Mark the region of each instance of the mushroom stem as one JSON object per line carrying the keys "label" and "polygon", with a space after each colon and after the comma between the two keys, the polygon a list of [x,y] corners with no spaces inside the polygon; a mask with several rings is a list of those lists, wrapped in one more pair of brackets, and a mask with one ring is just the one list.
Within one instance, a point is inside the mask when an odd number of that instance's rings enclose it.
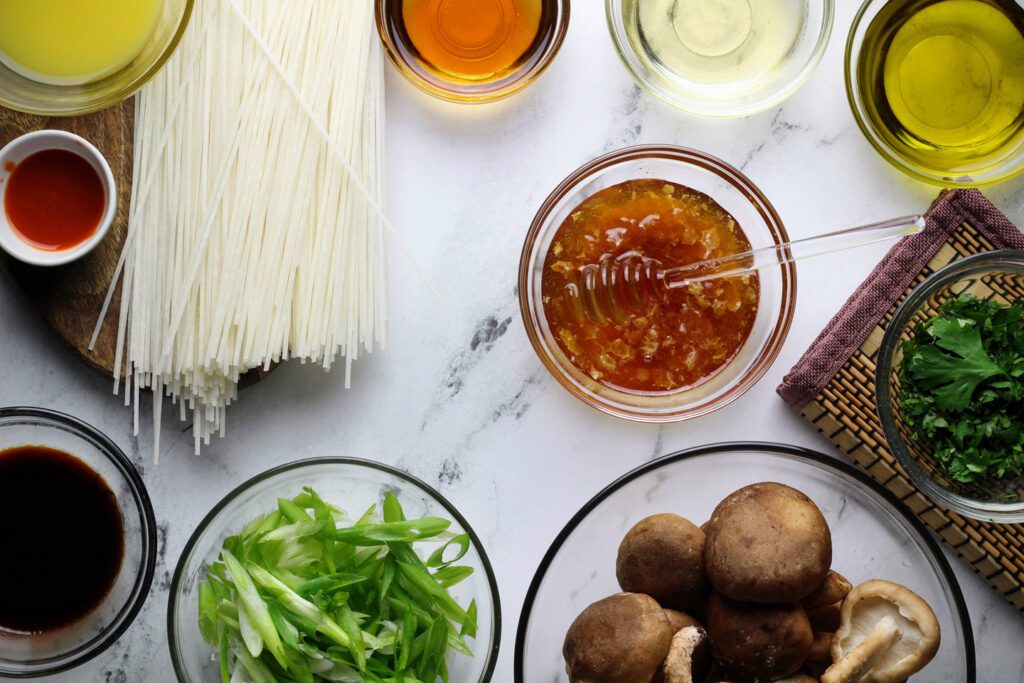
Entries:
{"label": "mushroom stem", "polygon": [[861,643],[828,669],[821,678],[821,683],[855,683],[863,678],[871,669],[888,649],[902,637],[902,633],[893,619],[887,616],[881,619]]}
{"label": "mushroom stem", "polygon": [[673,637],[669,653],[663,665],[664,683],[695,683],[706,674],[707,666],[701,661],[701,653],[699,649],[705,643],[706,635],[701,628],[690,626],[679,630]]}

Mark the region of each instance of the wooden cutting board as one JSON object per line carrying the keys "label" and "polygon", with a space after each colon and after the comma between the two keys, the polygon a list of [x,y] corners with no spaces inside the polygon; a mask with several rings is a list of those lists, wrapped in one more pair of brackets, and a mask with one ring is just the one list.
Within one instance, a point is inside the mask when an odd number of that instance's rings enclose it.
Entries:
{"label": "wooden cutting board", "polygon": [[112,108],[87,116],[67,118],[44,118],[0,108],[0,148],[24,133],[42,129],[59,129],[73,132],[92,142],[107,158],[117,184],[117,214],[107,237],[86,257],[65,266],[44,268],[25,265],[0,252],[3,267],[12,282],[71,350],[89,366],[109,376],[113,375],[118,314],[120,307],[120,292],[116,292],[94,351],[87,348],[127,234],[128,210],[131,193],[134,119],[134,98]]}
{"label": "wooden cutting board", "polygon": [[[87,348],[126,238],[131,193],[135,104],[132,98],[105,111],[81,117],[49,118],[24,114],[0,107],[0,148],[22,134],[41,129],[59,129],[73,132],[92,142],[107,158],[117,184],[117,214],[107,237],[87,256],[66,266],[45,268],[25,265],[0,251],[0,267],[45,321],[77,356],[89,366],[112,378],[114,369],[118,317],[120,309],[120,287],[115,293],[94,349]],[[270,370],[255,369],[243,375],[239,384],[242,388],[253,384],[273,370],[273,365]]]}

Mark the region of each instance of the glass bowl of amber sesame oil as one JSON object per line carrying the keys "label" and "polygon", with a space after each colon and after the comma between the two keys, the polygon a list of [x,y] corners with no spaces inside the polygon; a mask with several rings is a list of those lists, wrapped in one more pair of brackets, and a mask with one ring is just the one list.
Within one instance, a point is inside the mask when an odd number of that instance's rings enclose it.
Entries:
{"label": "glass bowl of amber sesame oil", "polygon": [[490,102],[517,92],[540,76],[555,57],[564,39],[569,19],[569,0],[376,0],[376,19],[379,33],[390,59],[404,77],[425,92],[445,100],[466,103]]}
{"label": "glass bowl of amber sesame oil", "polygon": [[857,15],[846,46],[846,81],[849,100],[858,124],[874,148],[893,165],[917,179],[942,186],[981,186],[1000,182],[1024,171],[1024,7],[1015,0],[866,0]]}

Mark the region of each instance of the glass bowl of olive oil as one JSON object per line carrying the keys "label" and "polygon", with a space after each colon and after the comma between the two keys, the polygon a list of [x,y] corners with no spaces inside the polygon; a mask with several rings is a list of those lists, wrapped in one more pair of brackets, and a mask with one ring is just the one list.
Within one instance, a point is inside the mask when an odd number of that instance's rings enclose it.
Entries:
{"label": "glass bowl of olive oil", "polygon": [[1024,8],[1015,0],[866,0],[857,14],[846,45],[846,90],[856,121],[872,146],[891,164],[918,180],[942,186],[983,186],[1000,182],[1024,171]]}
{"label": "glass bowl of olive oil", "polygon": [[195,0],[3,0],[0,4],[0,106],[31,114],[46,116],[73,116],[87,114],[113,106],[128,98],[153,77],[172,55],[187,27]]}
{"label": "glass bowl of olive oil", "polygon": [[606,0],[606,16],[617,53],[636,81],[659,98],[689,113],[720,117],[743,117],[776,106],[797,91],[813,72],[822,57],[831,34],[834,12],[834,0]]}

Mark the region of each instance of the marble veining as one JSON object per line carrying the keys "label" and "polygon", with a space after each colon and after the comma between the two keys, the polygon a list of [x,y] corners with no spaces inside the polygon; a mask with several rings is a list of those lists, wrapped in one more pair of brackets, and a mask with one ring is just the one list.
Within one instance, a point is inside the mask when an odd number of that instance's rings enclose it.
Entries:
{"label": "marble veining", "polygon": [[[782,441],[840,455],[773,394],[780,379],[886,250],[882,245],[800,263],[797,315],[778,360],[757,386],[729,407],[696,421],[661,427],[630,424],[600,414],[576,401],[547,374],[532,350],[520,319],[515,289],[519,254],[531,219],[544,198],[569,172],[598,155],[631,144],[676,144],[698,148],[743,168],[777,208],[793,238],[923,210],[938,192],[892,170],[861,136],[847,107],[842,79],[842,45],[858,3],[839,1],[833,40],[820,67],[801,91],[775,110],[733,121],[701,119],[675,111],[635,86],[614,52],[600,2],[576,2],[564,49],[547,73],[521,95],[484,107],[461,107],[431,100],[387,69],[389,217],[445,302],[436,302],[397,247],[391,251],[389,346],[357,361],[349,391],[340,373],[328,374],[315,367],[287,364],[255,387],[244,390],[229,412],[226,437],[194,457],[188,428],[165,418],[160,463],[153,463],[151,426],[143,419],[141,434],[133,436],[131,413],[111,391],[112,383],[76,362],[5,282],[0,287],[1,330],[0,405],[41,405],[74,414],[109,434],[141,469],[160,521],[160,557],[150,597],[130,630],[106,653],[75,671],[45,680],[66,682],[173,683],[167,644],[166,605],[175,562],[196,525],[213,505],[238,484],[265,469],[291,460],[326,455],[366,456],[400,467],[436,486],[470,521],[488,549],[501,589],[504,637],[495,682],[511,682],[515,631],[522,601],[537,564],[560,528],[591,496],[617,477],[659,455],[712,442],[735,440]],[[947,552],[971,609],[982,683],[1014,683],[1024,680],[1024,619],[961,561]],[[1012,220],[1024,225],[1024,181],[1016,180],[985,191]]]}

